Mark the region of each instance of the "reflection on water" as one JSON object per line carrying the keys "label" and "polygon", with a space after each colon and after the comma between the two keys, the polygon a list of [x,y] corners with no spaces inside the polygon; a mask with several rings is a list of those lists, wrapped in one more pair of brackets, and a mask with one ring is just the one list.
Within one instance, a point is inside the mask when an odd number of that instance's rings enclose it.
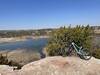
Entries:
{"label": "reflection on water", "polygon": [[12,51],[10,50],[23,49],[28,50],[37,51],[41,52],[43,48],[44,48],[47,43],[47,39],[45,38],[42,38],[38,39],[33,39],[35,40],[31,39],[28,39],[25,41],[14,42],[10,43],[12,42],[8,43],[0,43],[0,50],[3,51],[1,50],[5,51],[3,50],[8,50]]}

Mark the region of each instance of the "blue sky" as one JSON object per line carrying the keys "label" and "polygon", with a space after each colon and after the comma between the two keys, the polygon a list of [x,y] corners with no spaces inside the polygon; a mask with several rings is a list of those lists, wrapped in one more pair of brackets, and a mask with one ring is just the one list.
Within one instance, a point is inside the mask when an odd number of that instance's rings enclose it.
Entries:
{"label": "blue sky", "polygon": [[67,27],[69,24],[73,24],[71,25],[74,26],[78,24],[85,24],[96,25],[100,25],[100,0],[0,0],[0,30],[3,29],[29,29],[52,28],[58,27],[66,25]]}

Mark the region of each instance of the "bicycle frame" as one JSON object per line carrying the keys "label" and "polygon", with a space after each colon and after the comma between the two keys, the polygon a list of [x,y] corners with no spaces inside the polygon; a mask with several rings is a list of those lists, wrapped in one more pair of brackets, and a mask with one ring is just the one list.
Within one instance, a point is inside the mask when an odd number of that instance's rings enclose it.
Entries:
{"label": "bicycle frame", "polygon": [[71,43],[75,50],[78,54],[81,54],[80,51],[82,48],[83,47],[80,47],[73,42]]}
{"label": "bicycle frame", "polygon": [[73,47],[79,57],[82,59],[88,60],[91,59],[92,55],[91,57],[91,53],[83,51],[86,50],[81,47],[83,46],[80,47],[76,44],[73,42],[72,42],[69,48],[69,54],[70,52],[71,54],[72,50],[70,50],[71,47]]}

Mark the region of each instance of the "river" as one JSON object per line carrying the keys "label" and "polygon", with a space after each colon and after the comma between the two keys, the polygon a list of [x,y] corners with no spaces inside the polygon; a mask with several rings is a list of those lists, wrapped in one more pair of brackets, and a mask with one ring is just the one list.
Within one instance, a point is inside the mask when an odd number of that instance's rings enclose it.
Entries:
{"label": "river", "polygon": [[42,52],[43,48],[45,47],[47,43],[47,39],[45,38],[41,38],[37,39],[28,39],[24,41],[11,42],[7,43],[0,43],[0,51],[7,51],[5,50],[10,51],[11,51],[19,49],[24,49],[28,51],[30,50],[36,52],[38,52],[43,55]]}

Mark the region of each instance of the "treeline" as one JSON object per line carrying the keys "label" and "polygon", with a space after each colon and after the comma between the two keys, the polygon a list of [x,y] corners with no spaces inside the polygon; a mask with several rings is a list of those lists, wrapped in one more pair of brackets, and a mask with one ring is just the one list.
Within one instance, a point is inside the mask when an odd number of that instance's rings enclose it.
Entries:
{"label": "treeline", "polygon": [[[49,33],[50,33],[54,30],[58,30],[56,29],[39,29],[37,30],[0,30],[0,37],[3,38],[15,37],[28,36],[38,36],[49,35]],[[100,26],[92,26],[91,29],[94,30],[100,30]],[[100,35],[100,34],[99,33],[99,35]]]}
{"label": "treeline", "polygon": [[42,29],[38,30],[1,30],[0,33],[0,37],[3,38],[11,37],[15,37],[28,36],[42,36],[40,35],[44,36],[42,35],[48,35],[49,32],[53,30],[51,29]]}

